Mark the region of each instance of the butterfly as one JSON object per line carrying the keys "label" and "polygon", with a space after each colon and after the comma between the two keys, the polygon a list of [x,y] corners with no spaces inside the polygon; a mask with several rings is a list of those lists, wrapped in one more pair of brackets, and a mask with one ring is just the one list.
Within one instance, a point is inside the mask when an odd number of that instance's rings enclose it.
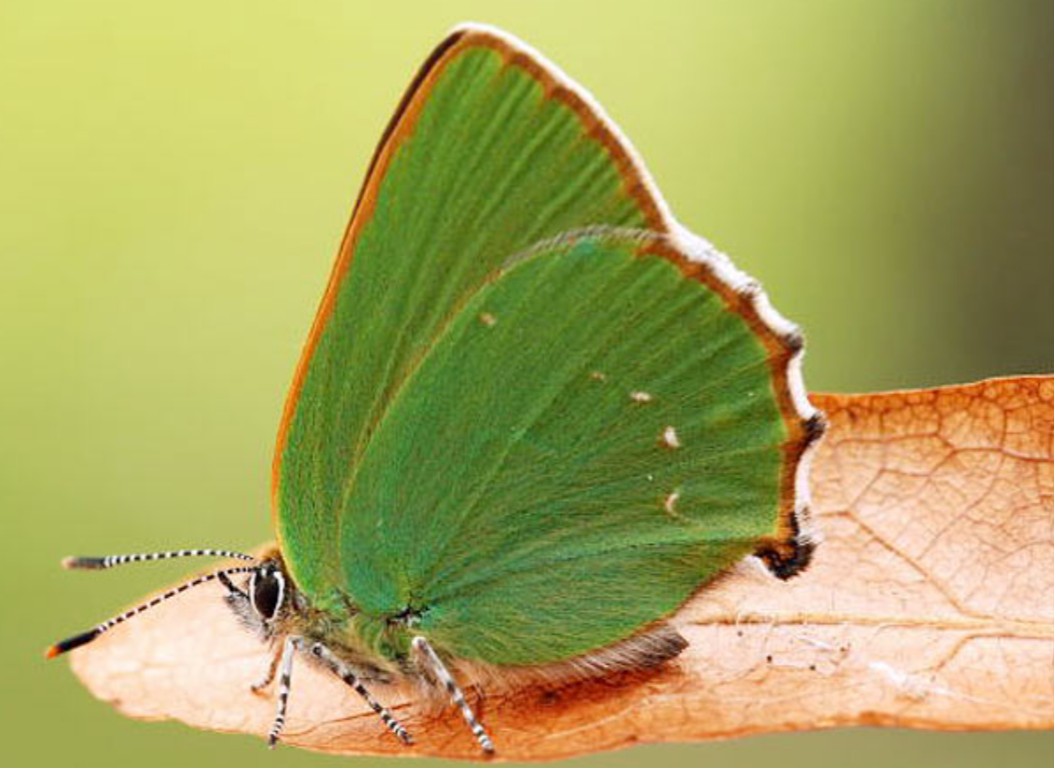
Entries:
{"label": "butterfly", "polygon": [[668,620],[688,598],[743,557],[756,556],[780,580],[805,569],[815,546],[808,522],[807,455],[824,430],[823,416],[807,400],[801,374],[802,334],[773,309],[762,289],[711,245],[676,222],[628,141],[586,91],[530,47],[496,28],[466,24],[453,30],[430,55],[405,93],[374,155],[292,383],[281,420],[273,466],[272,503],[277,544],[259,557],[211,548],[65,560],[69,568],[92,569],[183,556],[223,556],[245,561],[198,577],[47,650],[49,657],[77,648],[162,601],[206,582],[219,581],[234,615],[274,649],[270,667],[255,687],[262,691],[277,679],[276,714],[268,742],[281,739],[297,658],[331,671],[365,701],[394,736],[409,744],[413,739],[375,694],[388,681],[407,680],[457,708],[485,753],[496,747],[462,691],[476,680],[578,679],[665,664],[687,646]]}

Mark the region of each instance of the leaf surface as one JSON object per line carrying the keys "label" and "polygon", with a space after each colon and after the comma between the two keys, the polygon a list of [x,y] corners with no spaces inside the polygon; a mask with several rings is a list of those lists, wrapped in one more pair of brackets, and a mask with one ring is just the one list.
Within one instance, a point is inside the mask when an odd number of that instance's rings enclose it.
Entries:
{"label": "leaf surface", "polygon": [[[480,708],[503,759],[550,759],[652,741],[687,741],[762,733],[867,724],[948,730],[1054,728],[1054,377],[1025,377],[931,390],[864,395],[815,395],[814,402],[828,414],[832,429],[817,452],[812,472],[813,506],[824,539],[808,572],[788,583],[777,582],[754,561],[747,561],[691,599],[674,620],[691,645],[674,665],[654,674],[622,676],[555,689],[530,687],[505,693],[489,690]],[[201,728],[265,734],[273,715],[273,700],[248,691],[268,662],[268,651],[240,628],[213,588],[201,588],[163,605],[72,654],[72,667],[92,692],[130,716],[150,719],[173,718]],[[286,744],[345,754],[409,752],[464,758],[481,756],[456,712],[431,713],[411,705],[411,691],[375,685],[376,695],[392,705],[419,742],[413,749],[401,746],[343,684],[301,663],[294,671]]]}

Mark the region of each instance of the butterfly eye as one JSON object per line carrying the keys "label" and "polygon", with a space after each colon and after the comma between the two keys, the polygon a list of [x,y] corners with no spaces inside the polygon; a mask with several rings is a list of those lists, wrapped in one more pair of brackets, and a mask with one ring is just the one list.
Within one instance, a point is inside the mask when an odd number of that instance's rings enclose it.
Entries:
{"label": "butterfly eye", "polygon": [[284,579],[281,573],[273,568],[264,568],[254,573],[251,579],[250,588],[250,597],[254,611],[265,621],[273,619],[281,605],[284,593]]}

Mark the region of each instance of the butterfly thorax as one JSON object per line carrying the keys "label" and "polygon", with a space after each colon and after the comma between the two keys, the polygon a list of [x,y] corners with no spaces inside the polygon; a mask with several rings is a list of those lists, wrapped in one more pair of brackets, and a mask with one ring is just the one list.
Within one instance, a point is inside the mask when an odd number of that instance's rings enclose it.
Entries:
{"label": "butterfly thorax", "polygon": [[345,592],[335,590],[318,600],[299,588],[286,567],[278,548],[263,555],[264,566],[273,568],[282,577],[284,593],[281,603],[272,617],[262,616],[245,603],[232,600],[227,601],[243,624],[268,643],[279,644],[286,636],[296,636],[323,643],[345,662],[365,672],[367,677],[384,678],[409,669],[411,631],[416,622],[409,613],[387,617],[365,615]]}

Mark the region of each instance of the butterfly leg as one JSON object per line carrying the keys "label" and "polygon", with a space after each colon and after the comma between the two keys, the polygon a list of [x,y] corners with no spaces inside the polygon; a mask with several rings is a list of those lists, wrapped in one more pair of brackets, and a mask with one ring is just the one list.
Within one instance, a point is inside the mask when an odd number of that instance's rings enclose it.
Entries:
{"label": "butterfly leg", "polygon": [[228,591],[228,598],[232,600],[249,602],[248,594],[235,585],[226,573],[218,573],[217,578]]}
{"label": "butterfly leg", "polygon": [[462,691],[451,674],[425,638],[421,636],[413,637],[412,646],[426,668],[445,688],[452,702],[458,706],[465,721],[472,731],[482,749],[487,753],[494,753],[495,749],[492,741],[468,704]]}
{"label": "butterfly leg", "polygon": [[283,656],[283,652],[277,652],[272,655],[271,661],[267,670],[263,676],[250,686],[253,693],[260,693],[275,679],[279,664]]}
{"label": "butterfly leg", "polygon": [[408,745],[413,743],[412,737],[391,713],[372,696],[362,683],[359,677],[352,668],[321,643],[317,642],[310,647],[310,653],[332,672],[358,693],[382,720],[387,728]]}
{"label": "butterfly leg", "polygon": [[[227,575],[221,573],[218,578],[227,591],[225,598],[228,604],[245,625],[255,628],[257,620],[247,593],[235,585]],[[255,693],[260,693],[274,680],[282,654],[280,648],[272,657],[269,667],[263,676],[249,687]]]}
{"label": "butterfly leg", "polygon": [[233,583],[229,576],[221,572],[216,576],[227,592],[224,598],[228,605],[243,624],[247,627],[255,630],[259,623],[251,604],[249,595]]}
{"label": "butterfly leg", "polygon": [[288,636],[284,641],[279,664],[280,668],[277,709],[275,718],[268,736],[268,747],[274,748],[285,725],[286,713],[291,684],[291,676],[293,659],[296,650],[302,647],[302,638],[295,636]]}

